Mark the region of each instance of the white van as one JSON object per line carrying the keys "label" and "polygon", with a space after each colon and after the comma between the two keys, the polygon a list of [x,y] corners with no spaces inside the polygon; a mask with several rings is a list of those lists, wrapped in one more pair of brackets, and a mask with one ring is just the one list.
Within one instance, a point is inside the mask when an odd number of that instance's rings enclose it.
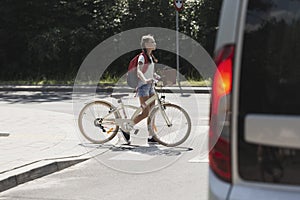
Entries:
{"label": "white van", "polygon": [[210,125],[209,182],[209,199],[262,200],[300,200],[300,194],[300,0],[223,0],[223,4],[219,24],[219,29],[216,44],[215,59],[218,69],[213,81],[211,103]]}

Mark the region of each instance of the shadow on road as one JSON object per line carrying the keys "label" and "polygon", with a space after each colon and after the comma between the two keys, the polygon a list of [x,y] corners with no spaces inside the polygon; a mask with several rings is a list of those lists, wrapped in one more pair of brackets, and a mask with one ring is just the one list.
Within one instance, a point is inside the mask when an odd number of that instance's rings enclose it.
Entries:
{"label": "shadow on road", "polygon": [[80,145],[91,150],[94,149],[106,149],[113,152],[132,152],[144,154],[152,156],[178,156],[185,152],[188,152],[193,150],[192,148],[188,147],[166,147],[159,145],[155,144],[151,144],[147,147],[143,146],[139,146],[125,145],[118,146],[106,144],[82,144]]}
{"label": "shadow on road", "polygon": [[1,92],[0,95],[0,100],[5,102],[8,103],[14,104],[15,103],[23,104],[30,103],[34,103],[41,102],[39,103],[48,102],[58,102],[72,99],[72,92]]}
{"label": "shadow on road", "polygon": [[123,146],[119,147],[115,147],[110,150],[115,151],[129,151],[144,154],[152,156],[160,156],[158,155],[165,156],[178,156],[185,152],[193,150],[190,148],[159,148],[158,146],[154,145],[150,145],[149,147],[145,147],[139,146],[134,147],[128,146],[130,147]]}

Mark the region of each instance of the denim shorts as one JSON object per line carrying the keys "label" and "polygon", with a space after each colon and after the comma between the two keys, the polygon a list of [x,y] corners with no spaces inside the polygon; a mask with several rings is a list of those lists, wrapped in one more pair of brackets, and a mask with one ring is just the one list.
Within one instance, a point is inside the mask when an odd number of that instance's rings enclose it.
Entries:
{"label": "denim shorts", "polygon": [[152,84],[144,84],[137,88],[137,96],[140,97],[144,97],[153,95],[155,93],[154,88]]}

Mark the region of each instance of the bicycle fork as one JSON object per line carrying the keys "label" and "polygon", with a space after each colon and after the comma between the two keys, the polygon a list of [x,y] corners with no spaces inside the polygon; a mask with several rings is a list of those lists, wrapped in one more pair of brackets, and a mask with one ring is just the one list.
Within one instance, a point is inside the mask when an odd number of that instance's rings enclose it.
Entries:
{"label": "bicycle fork", "polygon": [[170,126],[171,128],[172,124],[169,119],[165,111],[165,107],[161,104],[159,104],[159,108],[162,115],[165,120],[166,123],[169,128]]}

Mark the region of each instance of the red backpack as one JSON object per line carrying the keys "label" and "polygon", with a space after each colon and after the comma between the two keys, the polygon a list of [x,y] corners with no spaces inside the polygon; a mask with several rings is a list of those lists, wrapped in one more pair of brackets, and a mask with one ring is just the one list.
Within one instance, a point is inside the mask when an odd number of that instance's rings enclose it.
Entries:
{"label": "red backpack", "polygon": [[147,71],[148,67],[148,59],[147,55],[143,52],[134,57],[130,62],[128,67],[127,78],[127,82],[128,86],[132,88],[136,88],[138,84],[138,79],[137,72],[138,58],[141,55],[145,56],[144,57],[144,65],[142,69],[142,72],[145,73]]}

